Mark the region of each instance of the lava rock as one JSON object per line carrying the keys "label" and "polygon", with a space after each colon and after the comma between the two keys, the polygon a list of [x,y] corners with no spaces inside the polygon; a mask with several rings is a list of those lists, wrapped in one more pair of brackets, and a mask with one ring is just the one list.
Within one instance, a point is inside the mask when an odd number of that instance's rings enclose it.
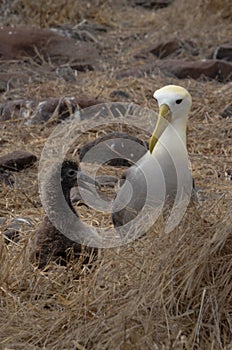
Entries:
{"label": "lava rock", "polygon": [[180,79],[189,78],[198,79],[202,77],[205,77],[217,80],[217,81],[222,82],[232,79],[232,65],[231,63],[218,60],[219,61],[209,60],[203,61],[171,61],[167,63],[160,67],[163,72],[170,73]]}
{"label": "lava rock", "polygon": [[216,48],[213,54],[213,58],[216,59],[221,60],[232,61],[232,46],[230,45],[223,45]]}
{"label": "lava rock", "polygon": [[[20,237],[20,232],[26,224],[26,226],[28,226],[32,227],[33,225],[32,221],[28,218],[26,218],[19,217],[11,220],[11,221],[7,226],[3,233],[5,240],[7,244],[11,242],[12,241],[16,242],[19,241]],[[4,225],[6,222],[6,218],[2,217],[1,219],[0,217],[0,226]]]}
{"label": "lava rock", "polygon": [[64,120],[74,113],[78,110],[78,99],[74,97],[69,98],[65,97],[60,99],[58,98],[51,98],[41,102],[37,105],[34,115],[31,120],[32,124],[43,123],[48,121],[51,117],[55,117],[55,121],[59,121]]}
{"label": "lava rock", "polygon": [[166,57],[174,53],[178,53],[182,46],[181,43],[181,41],[177,39],[176,39],[165,42],[162,42],[157,45],[149,50],[152,54],[160,58],[161,59]]}
{"label": "lava rock", "polygon": [[160,9],[164,8],[168,6],[172,3],[172,0],[129,0],[127,4],[133,7],[138,6],[143,7],[149,9]]}
{"label": "lava rock", "polygon": [[89,42],[98,42],[96,35],[100,33],[105,33],[108,31],[108,27],[105,25],[99,24],[99,23],[84,19],[81,23],[80,22],[77,26],[73,26],[66,24],[56,25],[55,27],[51,28],[51,30],[63,36],[64,36],[77,40]]}
{"label": "lava rock", "polygon": [[157,69],[161,71],[168,76],[174,76],[180,79],[190,78],[194,79],[198,79],[204,77],[217,80],[217,81],[222,82],[227,81],[232,79],[232,63],[224,61],[217,60],[217,61],[212,60],[198,61],[192,61],[170,60],[157,60],[153,62],[136,66],[131,69],[122,71],[116,74],[116,78],[120,79],[128,76],[139,77],[143,76],[145,74],[150,74],[154,73]]}
{"label": "lava rock", "polygon": [[165,58],[171,55],[177,55],[183,51],[185,51],[190,54],[194,56],[196,56],[199,52],[196,43],[190,40],[185,40],[183,41],[178,39],[174,39],[172,40],[165,41],[159,43],[154,46],[150,46],[145,49],[144,49],[134,56],[134,57],[139,59],[141,58],[145,58],[147,57],[149,53],[161,59]]}
{"label": "lava rock", "polygon": [[98,104],[104,103],[104,101],[100,100],[97,98],[80,97],[79,99],[78,97],[78,104],[81,109],[87,108]]}
{"label": "lava rock", "polygon": [[11,241],[18,242],[20,238],[20,232],[18,230],[11,228],[13,229],[8,229],[5,231],[4,232],[5,241],[8,245]]}
{"label": "lava rock", "polygon": [[4,169],[6,169],[14,171],[19,171],[28,167],[32,165],[37,161],[37,157],[33,154],[29,152],[22,150],[18,150],[0,157],[0,166]]}
{"label": "lava rock", "polygon": [[21,99],[19,100],[9,101],[0,105],[0,121],[4,121],[12,119],[21,119],[28,118],[33,107],[33,101],[30,101]]}
{"label": "lava rock", "polygon": [[89,142],[79,149],[79,155],[80,161],[85,162],[91,163],[91,162],[110,165],[113,166],[129,166],[134,163],[139,159],[146,153],[147,149],[147,143],[141,140],[136,137],[129,135],[125,133],[117,132],[113,132],[108,134],[93,141]]}
{"label": "lava rock", "polygon": [[21,99],[19,100],[9,101],[5,103],[0,104],[0,121],[4,121],[12,119],[24,119],[26,124],[37,124],[46,123],[52,116],[55,122],[59,122],[69,117],[74,114],[80,109],[86,108],[97,104],[104,103],[96,98],[91,98],[84,96],[79,97],[81,98],[73,97],[53,98],[49,98],[40,102],[31,100],[25,100]]}
{"label": "lava rock", "polygon": [[82,71],[90,68],[93,69],[98,57],[98,53],[96,49],[92,44],[79,41],[66,37],[64,37],[52,31],[38,28],[26,27],[17,28],[5,27],[0,28],[0,56],[2,60],[14,60],[23,59],[26,57],[30,57],[38,63],[41,64],[46,60],[51,63],[57,65],[68,63],[76,69]]}
{"label": "lava rock", "polygon": [[131,96],[126,92],[122,90],[113,90],[110,94],[110,98],[124,100],[131,99]]}

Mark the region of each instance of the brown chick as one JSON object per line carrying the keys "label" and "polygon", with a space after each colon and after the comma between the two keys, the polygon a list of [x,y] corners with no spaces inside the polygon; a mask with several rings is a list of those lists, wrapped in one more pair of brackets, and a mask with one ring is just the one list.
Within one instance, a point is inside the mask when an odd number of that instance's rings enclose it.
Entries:
{"label": "brown chick", "polygon": [[[62,265],[66,266],[68,261],[72,260],[76,263],[80,258],[83,264],[87,264],[94,260],[98,253],[98,249],[85,246],[71,240],[62,234],[52,223],[46,215],[45,217],[35,234],[35,249],[32,255],[32,259],[35,261],[39,268],[43,268],[52,261]],[[79,165],[73,161],[66,160],[62,163],[61,172],[61,185],[65,199],[71,209],[77,217],[79,217],[72,204],[70,197],[71,188],[78,185],[88,189],[87,184],[88,183],[97,185],[96,181],[82,172]]]}

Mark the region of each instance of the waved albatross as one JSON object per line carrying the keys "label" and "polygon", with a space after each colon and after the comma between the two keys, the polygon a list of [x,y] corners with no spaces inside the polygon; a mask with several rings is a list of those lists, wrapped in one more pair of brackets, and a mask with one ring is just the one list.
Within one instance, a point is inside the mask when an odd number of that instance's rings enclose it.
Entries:
{"label": "waved albatross", "polygon": [[[125,180],[117,195],[113,205],[112,216],[112,220],[115,228],[126,224],[135,218],[141,210],[145,208],[145,204],[151,207],[159,207],[162,209],[168,198],[174,203],[180,203],[184,197],[188,202],[191,196],[193,183],[189,166],[188,156],[186,146],[186,130],[188,115],[191,107],[192,101],[191,97],[187,90],[182,87],[174,85],[169,85],[163,87],[156,91],[153,96],[157,102],[159,107],[159,112],[156,126],[149,142],[149,150],[131,167],[127,171],[123,177]],[[143,223],[147,220],[143,218]],[[180,217],[183,214],[179,213]]]}

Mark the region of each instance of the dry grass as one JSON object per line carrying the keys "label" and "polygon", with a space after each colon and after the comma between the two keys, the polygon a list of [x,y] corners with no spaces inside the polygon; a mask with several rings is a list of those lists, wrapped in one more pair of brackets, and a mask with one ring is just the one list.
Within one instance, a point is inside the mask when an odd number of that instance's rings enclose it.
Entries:
{"label": "dry grass", "polygon": [[[44,271],[39,270],[29,262],[28,251],[33,234],[44,214],[39,199],[37,185],[37,166],[15,174],[16,182],[15,188],[1,186],[0,216],[7,216],[7,225],[13,217],[30,217],[34,227],[24,226],[19,241],[8,244],[0,236],[0,349],[92,349],[96,350],[117,349],[123,350],[156,349],[232,349],[232,247],[231,182],[225,177],[225,171],[232,169],[231,152],[232,123],[230,119],[220,119],[219,114],[231,101],[231,82],[223,85],[213,81],[178,80],[160,75],[136,79],[128,78],[117,81],[114,77],[114,67],[129,67],[132,54],[136,49],[166,37],[179,36],[183,39],[194,39],[200,44],[200,58],[205,57],[217,44],[230,41],[231,25],[227,18],[231,18],[230,3],[213,0],[195,2],[176,0],[172,6],[157,12],[134,9],[129,10],[106,1],[91,2],[89,11],[85,1],[69,1],[67,7],[59,11],[61,2],[25,2],[19,1],[5,2],[5,15],[1,23],[30,24],[48,26],[59,23],[73,23],[87,17],[110,26],[105,54],[109,58],[102,63],[101,71],[80,74],[78,83],[66,83],[62,80],[35,82],[6,92],[0,101],[26,96],[30,98],[58,97],[82,94],[96,96],[101,92],[101,99],[109,100],[110,92],[117,89],[124,90],[130,94],[132,101],[152,109],[156,106],[151,100],[151,94],[157,88],[165,84],[174,83],[182,85],[189,89],[193,97],[193,106],[188,127],[188,147],[196,184],[200,189],[200,204],[189,207],[179,227],[170,234],[164,234],[161,218],[145,237],[127,246],[103,251],[91,270],[70,263],[66,268],[54,264]],[[33,152],[39,157],[44,144],[54,127],[25,126],[22,121],[2,122],[1,155],[20,147]],[[81,215],[94,224],[102,223],[102,214],[97,212],[93,218],[86,208],[79,208]],[[95,137],[91,132],[82,142]],[[116,170],[108,169],[108,173],[113,174]]]}

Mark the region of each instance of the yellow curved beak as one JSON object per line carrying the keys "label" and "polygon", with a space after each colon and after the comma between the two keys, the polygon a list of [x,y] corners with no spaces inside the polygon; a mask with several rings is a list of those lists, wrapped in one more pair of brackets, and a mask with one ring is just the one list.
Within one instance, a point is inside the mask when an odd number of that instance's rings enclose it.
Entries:
{"label": "yellow curved beak", "polygon": [[168,124],[171,120],[171,112],[169,106],[165,104],[162,104],[159,109],[159,113],[157,123],[155,128],[149,141],[149,150],[151,154],[158,140],[164,131]]}

